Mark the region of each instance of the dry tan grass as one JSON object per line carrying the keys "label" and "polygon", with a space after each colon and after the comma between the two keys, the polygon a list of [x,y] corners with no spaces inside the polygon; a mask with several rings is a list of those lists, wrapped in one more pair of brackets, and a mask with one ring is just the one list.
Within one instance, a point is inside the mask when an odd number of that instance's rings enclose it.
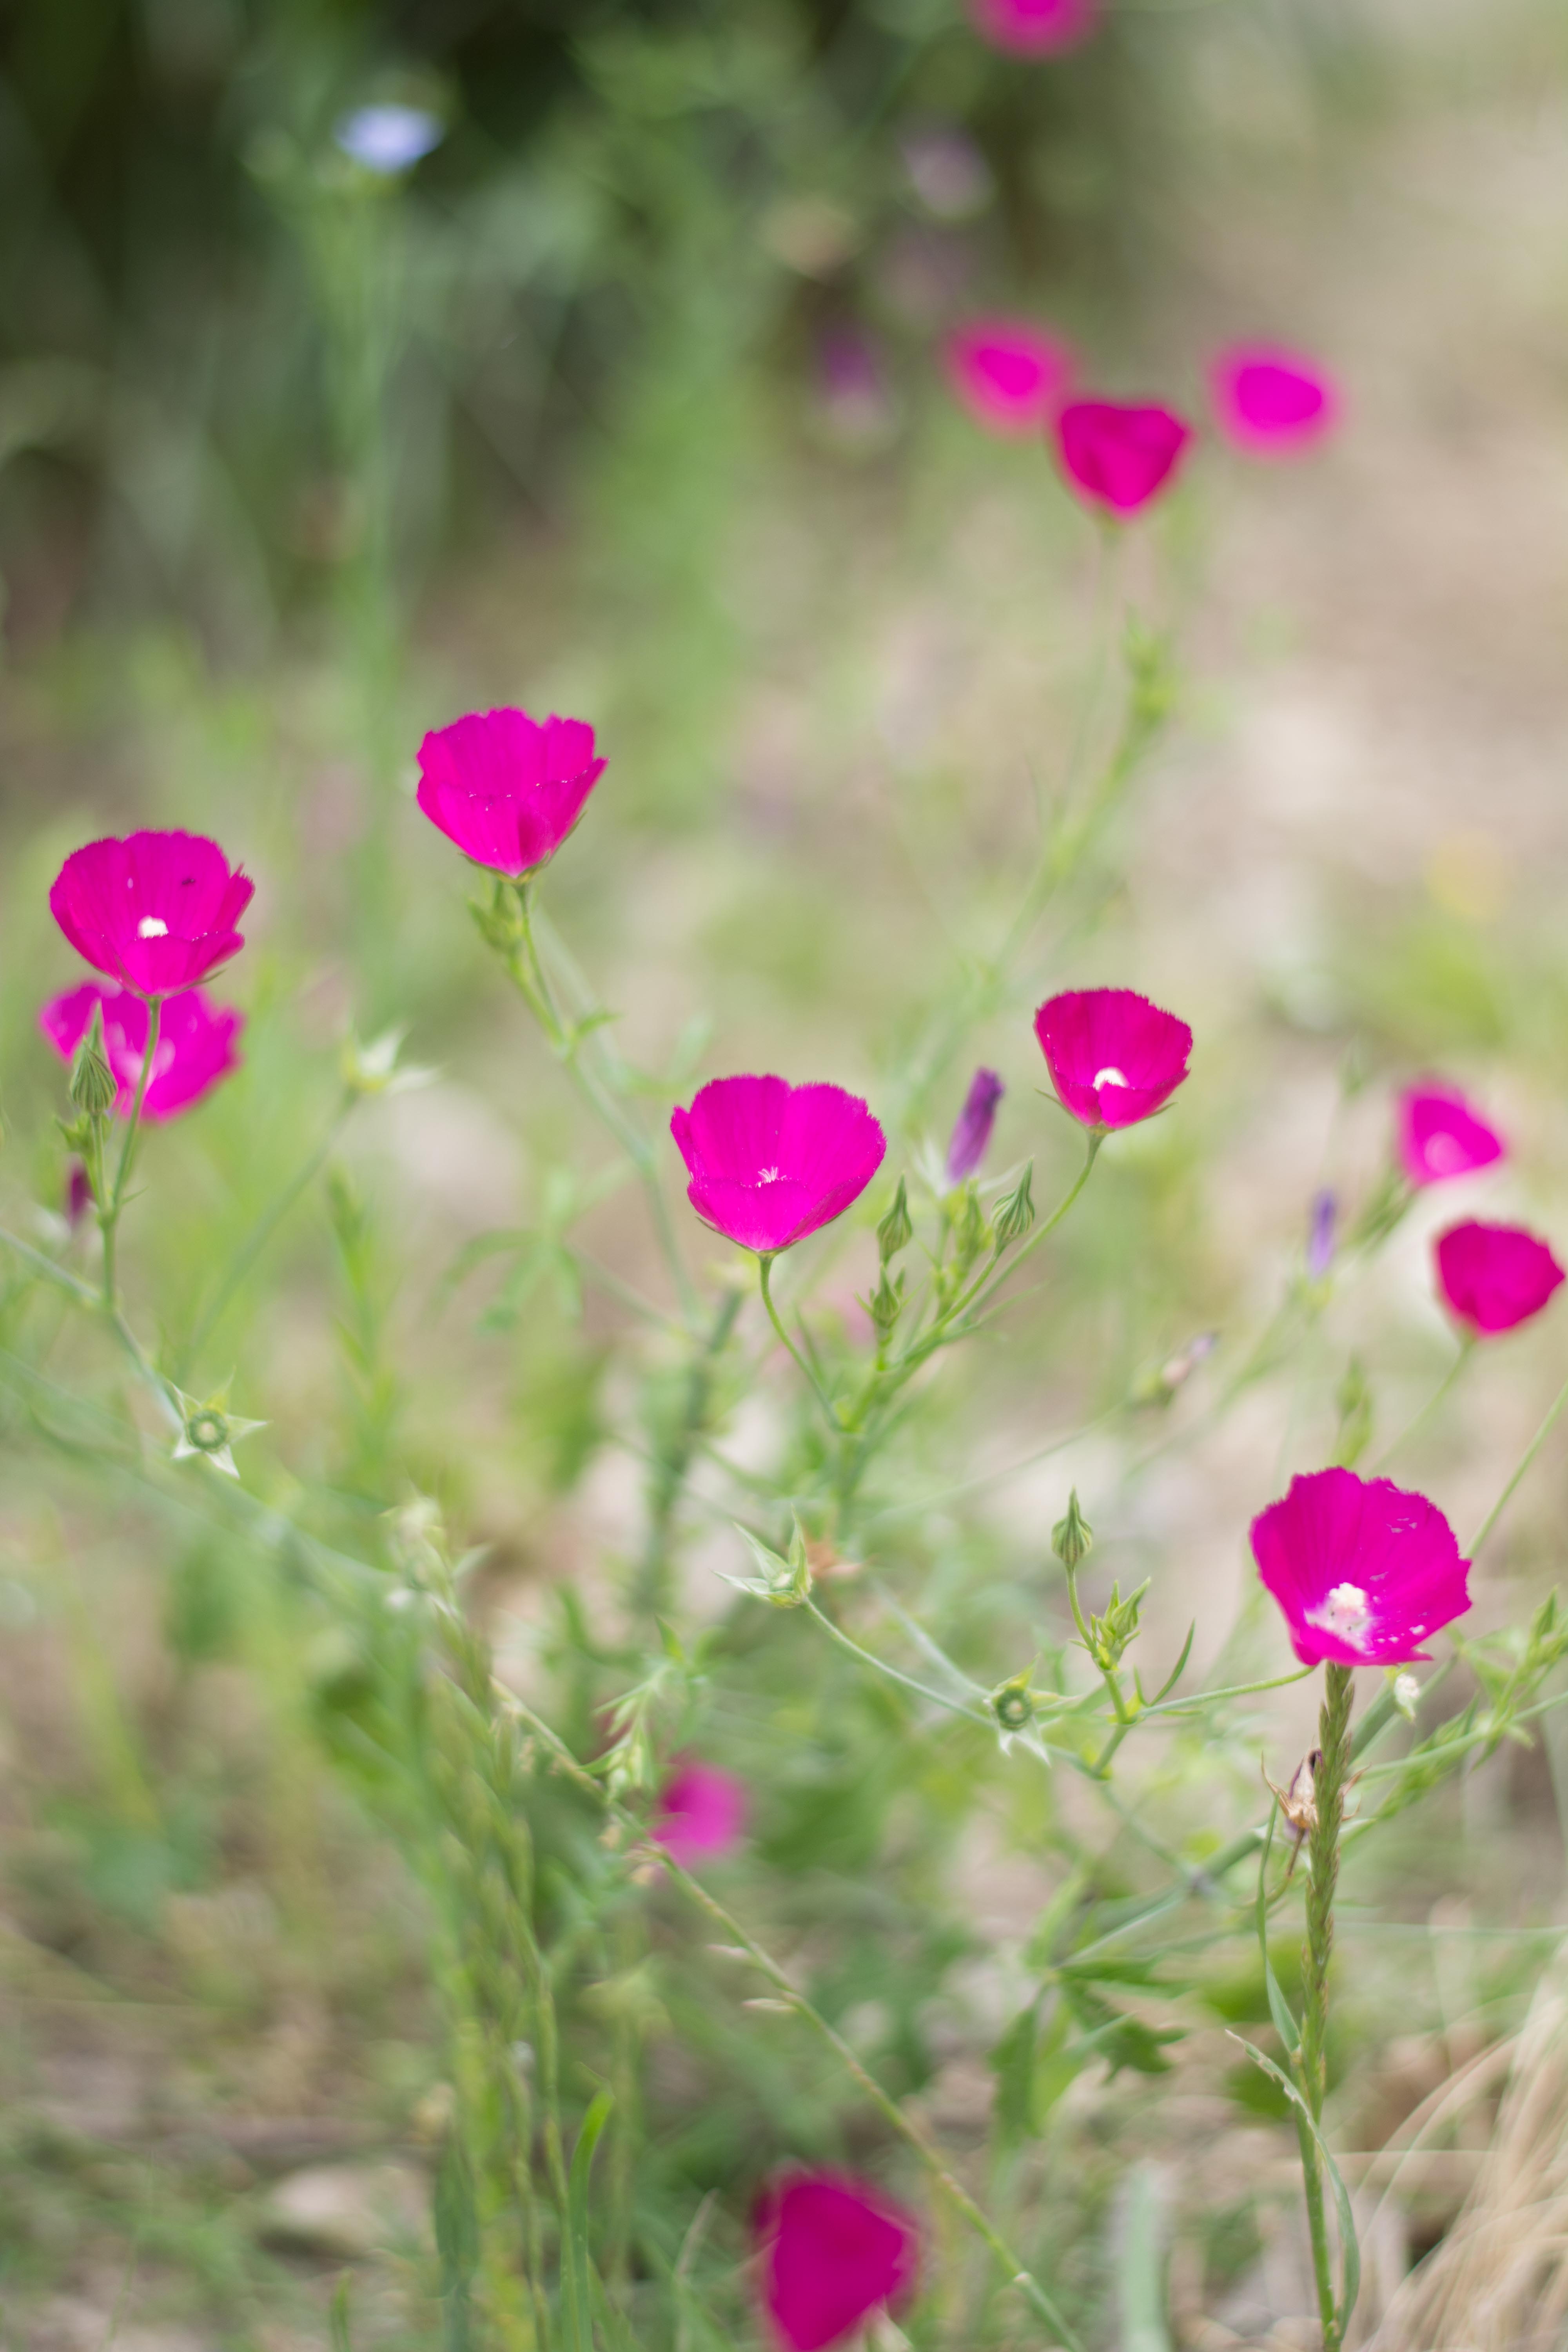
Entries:
{"label": "dry tan grass", "polygon": [[[1507,2066],[1494,2131],[1454,2223],[1429,2256],[1396,2288],[1366,2345],[1366,2352],[1549,2352],[1562,2342],[1568,2317],[1568,1980],[1560,1969],[1542,1981],[1521,2033],[1460,2071],[1414,2116],[1401,2136],[1405,2158],[1418,2158],[1423,2146]],[[1397,2194],[1397,2180],[1389,2180],[1384,2201]]]}

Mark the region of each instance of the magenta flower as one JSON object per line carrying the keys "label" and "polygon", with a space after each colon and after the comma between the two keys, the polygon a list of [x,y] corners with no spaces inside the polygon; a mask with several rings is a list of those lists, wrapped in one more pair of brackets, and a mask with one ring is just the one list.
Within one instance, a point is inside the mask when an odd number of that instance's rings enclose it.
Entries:
{"label": "magenta flower", "polygon": [[680,1866],[689,1868],[700,1860],[722,1856],[733,1849],[742,1838],[749,1808],[744,1784],[723,1770],[693,1759],[679,1759],[662,1788],[651,1833]]}
{"label": "magenta flower", "polygon": [[1490,1165],[1505,1155],[1505,1145],[1500,1136],[1458,1090],[1431,1080],[1417,1083],[1400,1093],[1397,1108],[1399,1155],[1407,1181],[1417,1189]]}
{"label": "magenta flower", "polygon": [[970,0],[970,16],[975,30],[989,45],[1010,54],[1033,57],[1058,55],[1082,45],[1096,30],[1100,16],[1100,0]]}
{"label": "magenta flower", "polygon": [[762,2300],[775,2334],[788,2352],[826,2352],[873,2314],[910,2292],[918,2263],[918,2230],[912,2215],[858,2179],[825,2170],[791,2174],[769,2187],[757,2211]]}
{"label": "magenta flower", "polygon": [[1252,1523],[1251,1544],[1260,1580],[1283,1612],[1296,1655],[1307,1666],[1323,1662],[1383,1666],[1412,1663],[1430,1655],[1417,1644],[1468,1610],[1468,1567],[1446,1517],[1426,1496],[1401,1489],[1386,1479],[1363,1480],[1348,1469],[1334,1467],[1293,1478],[1287,1495],[1266,1508]]}
{"label": "magenta flower", "polygon": [[1193,436],[1191,427],[1174,413],[1159,404],[1122,404],[1100,399],[1071,402],[1058,414],[1055,429],[1058,455],[1068,479],[1087,500],[1122,519],[1136,513],[1152,499],[1171,477]]}
{"label": "magenta flower", "polygon": [[944,348],[948,375],[959,400],[977,422],[994,433],[1011,436],[1027,436],[1047,425],[1067,388],[1075,366],[1072,352],[1063,341],[1023,320],[997,317],[973,320],[953,330]]}
{"label": "magenta flower", "polygon": [[994,1071],[983,1067],[976,1070],[949,1143],[945,1167],[946,1184],[951,1188],[961,1184],[979,1168],[989,1144],[996,1108],[1005,1090],[1002,1078]]}
{"label": "magenta flower", "polygon": [[90,1180],[85,1164],[79,1159],[73,1158],[69,1163],[65,1192],[64,1208],[67,1223],[74,1232],[93,1204],[93,1196]]}
{"label": "magenta flower", "polygon": [[1071,1115],[1090,1128],[1117,1129],[1135,1125],[1158,1111],[1186,1078],[1193,1039],[1188,1024],[1129,989],[1109,988],[1060,993],[1038,1008],[1034,1027],[1059,1100]]}
{"label": "magenta flower", "polygon": [[[163,1003],[158,1043],[142,1104],[142,1118],[154,1121],[168,1119],[193,1107],[240,1065],[237,1044],[246,1017],[235,1009],[216,1007],[200,990],[190,990],[167,998]],[[145,1001],[128,990],[110,991],[88,982],[74,991],[54,998],[41,1009],[38,1018],[43,1034],[68,1065],[90,1025],[95,1007],[101,1006],[104,1052],[119,1087],[115,1111],[128,1118],[133,1107],[146,1048],[150,1015]]]}
{"label": "magenta flower", "polygon": [[1564,1274],[1548,1245],[1522,1228],[1471,1220],[1450,1228],[1437,1239],[1435,1254],[1438,1283],[1451,1312],[1476,1335],[1495,1335],[1510,1330],[1542,1310],[1563,1281]]}
{"label": "magenta flower", "polygon": [[474,863],[518,880],[551,859],[573,830],[606,761],[595,756],[594,729],[584,721],[550,716],[541,725],[521,709],[506,708],[470,714],[425,736],[419,750],[418,805],[430,821]]}
{"label": "magenta flower", "polygon": [[1269,345],[1239,345],[1218,353],[1210,368],[1210,387],[1216,417],[1223,431],[1237,445],[1260,455],[1289,455],[1321,440],[1335,425],[1341,408],[1335,386],[1321,368],[1309,359]]}
{"label": "magenta flower", "polygon": [[775,1076],[736,1076],[711,1081],[699,1091],[689,1111],[679,1107],[671,1116],[670,1129],[689,1173],[689,1200],[703,1221],[739,1245],[768,1256],[787,1248],[843,1213],[863,1192],[883,1160],[886,1146],[882,1129],[863,1100],[829,1083],[793,1087]]}
{"label": "magenta flower", "polygon": [[68,940],[91,966],[145,999],[166,996],[195,986],[234,956],[245,943],[237,925],[253,895],[254,885],[211,840],[179,831],[147,832],[91,842],[68,855],[49,893],[50,911]]}

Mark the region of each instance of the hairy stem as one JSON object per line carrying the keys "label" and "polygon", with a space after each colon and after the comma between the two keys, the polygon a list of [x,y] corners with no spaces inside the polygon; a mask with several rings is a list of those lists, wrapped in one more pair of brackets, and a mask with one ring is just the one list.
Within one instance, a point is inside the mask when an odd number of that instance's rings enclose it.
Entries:
{"label": "hairy stem", "polygon": [[[1349,1730],[1353,1680],[1350,1667],[1331,1663],[1326,1667],[1325,1693],[1320,1717],[1320,1758],[1314,1781],[1316,1816],[1310,1838],[1310,1882],[1306,1903],[1301,2036],[1297,2063],[1301,2087],[1314,2120],[1321,2123],[1325,2092],[1330,1971],[1333,1940],[1333,1910],[1351,1751]],[[1304,2186],[1325,2352],[1340,2352],[1342,2331],[1335,2304],[1320,2152],[1303,2123],[1300,2128]]]}

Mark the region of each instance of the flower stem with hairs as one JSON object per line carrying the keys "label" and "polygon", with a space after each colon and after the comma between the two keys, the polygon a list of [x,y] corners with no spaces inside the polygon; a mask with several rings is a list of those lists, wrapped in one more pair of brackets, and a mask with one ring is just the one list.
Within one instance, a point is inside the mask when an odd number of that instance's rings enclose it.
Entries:
{"label": "flower stem with hairs", "polygon": [[[1303,1969],[1304,2000],[1297,2064],[1301,2088],[1315,2123],[1321,2123],[1325,2094],[1330,1971],[1333,1940],[1333,1908],[1352,1748],[1349,1733],[1352,1692],[1352,1669],[1331,1662],[1325,1668],[1326,1685],[1320,1719],[1320,1758],[1314,1775],[1315,1822],[1310,1835],[1310,1882],[1307,1898]],[[1303,2119],[1298,2125],[1314,2273],[1325,2352],[1339,2352],[1348,2312],[1342,2314],[1336,2305],[1320,2151]]]}

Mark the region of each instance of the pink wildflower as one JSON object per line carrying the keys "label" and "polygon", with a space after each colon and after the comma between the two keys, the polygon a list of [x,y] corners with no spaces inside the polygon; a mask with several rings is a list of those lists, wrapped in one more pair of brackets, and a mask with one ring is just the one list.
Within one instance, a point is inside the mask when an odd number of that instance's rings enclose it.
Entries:
{"label": "pink wildflower", "polygon": [[651,1833],[680,1866],[689,1868],[695,1862],[728,1853],[742,1841],[748,1811],[747,1790],[739,1780],[717,1768],[693,1759],[679,1760],[662,1788]]}
{"label": "pink wildflower", "polygon": [[1336,424],[1341,404],[1333,383],[1320,366],[1302,356],[1269,345],[1237,345],[1217,354],[1210,368],[1211,394],[1220,428],[1237,445],[1261,455],[1289,455],[1322,438]]}
{"label": "pink wildflower", "polygon": [[1089,503],[1103,507],[1120,519],[1135,514],[1155,496],[1172,475],[1193,436],[1191,427],[1173,412],[1159,404],[1123,404],[1100,399],[1071,402],[1058,414],[1055,428],[1058,456],[1071,483]]}
{"label": "pink wildflower", "polygon": [[790,2174],[770,2187],[758,2210],[756,2227],[760,2243],[762,2299],[779,2341],[791,2352],[821,2352],[838,2344],[871,2315],[908,2294],[915,2280],[918,2254],[918,2230],[913,2216],[863,2182],[831,2171]]}
{"label": "pink wildflower", "polygon": [[975,1071],[964,1104],[949,1142],[945,1170],[948,1187],[959,1185],[977,1171],[988,1147],[997,1106],[1006,1088],[996,1072],[982,1067]]}
{"label": "pink wildflower", "polygon": [[572,832],[606,762],[595,755],[594,729],[584,721],[550,716],[541,724],[518,709],[504,708],[468,715],[426,735],[419,748],[418,805],[430,821],[476,864],[517,879],[547,863]]}
{"label": "pink wildflower", "polygon": [[670,1129],[689,1173],[689,1201],[705,1223],[742,1246],[769,1256],[792,1245],[843,1213],[866,1188],[886,1155],[883,1131],[863,1100],[829,1083],[792,1087],[779,1076],[745,1075],[718,1079],[700,1088],[689,1110],[679,1107],[671,1116]]}
{"label": "pink wildflower", "polygon": [[1454,1533],[1441,1512],[1426,1496],[1401,1489],[1386,1479],[1364,1481],[1346,1468],[1333,1467],[1293,1478],[1288,1493],[1252,1522],[1251,1544],[1260,1580],[1283,1612],[1296,1656],[1307,1666],[1321,1662],[1383,1666],[1410,1663],[1428,1656],[1417,1644],[1468,1609],[1468,1562],[1461,1558]]}
{"label": "pink wildflower", "polygon": [[93,1193],[87,1168],[80,1159],[73,1157],[68,1165],[64,1202],[66,1220],[72,1232],[78,1227],[93,1204]]}
{"label": "pink wildflower", "polygon": [[[193,989],[167,998],[163,1004],[158,1044],[142,1105],[142,1118],[153,1121],[168,1119],[193,1107],[240,1065],[236,1045],[246,1017],[237,1010],[216,1007],[201,991]],[[90,1026],[95,1007],[101,1006],[104,1053],[118,1084],[117,1115],[127,1118],[132,1109],[146,1048],[150,1015],[145,1001],[128,990],[109,990],[90,982],[46,1003],[38,1015],[41,1031],[67,1064]]]}
{"label": "pink wildflower", "polygon": [[1188,1024],[1131,990],[1108,988],[1060,993],[1038,1008],[1034,1028],[1059,1099],[1071,1115],[1090,1128],[1117,1129],[1135,1125],[1157,1112],[1186,1078],[1193,1039]]}
{"label": "pink wildflower", "polygon": [[1541,1312],[1563,1281],[1564,1274],[1548,1245],[1522,1228],[1470,1220],[1448,1229],[1437,1239],[1435,1255],[1439,1286],[1451,1312],[1476,1335],[1494,1335],[1509,1331]]}
{"label": "pink wildflower", "polygon": [[970,16],[975,30],[991,46],[1010,54],[1035,57],[1058,55],[1082,45],[1095,32],[1100,17],[1100,0],[970,0]]}
{"label": "pink wildflower", "polygon": [[1416,1189],[1488,1166],[1505,1156],[1504,1139],[1457,1089],[1428,1079],[1402,1091],[1397,1107],[1399,1156],[1408,1182]]}
{"label": "pink wildflower", "polygon": [[179,831],[147,832],[91,842],[68,855],[49,893],[50,910],[66,938],[91,966],[144,998],[163,997],[194,987],[236,954],[245,943],[236,926],[253,896],[254,885],[211,840]]}
{"label": "pink wildflower", "polygon": [[944,348],[948,375],[959,400],[977,422],[998,435],[1025,436],[1047,425],[1067,388],[1075,366],[1072,352],[1063,341],[1025,321],[995,316],[972,320],[952,331]]}

